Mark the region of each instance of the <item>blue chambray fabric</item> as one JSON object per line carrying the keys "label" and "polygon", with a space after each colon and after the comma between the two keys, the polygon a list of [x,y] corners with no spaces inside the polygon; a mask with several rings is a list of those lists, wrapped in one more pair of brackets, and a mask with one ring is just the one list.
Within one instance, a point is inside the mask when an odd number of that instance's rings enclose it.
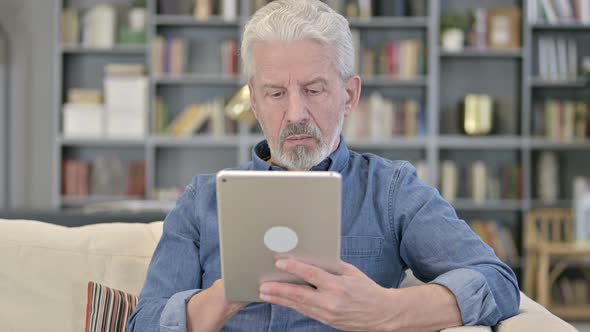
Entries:
{"label": "blue chambray fabric", "polygon": [[[416,277],[422,281],[444,285],[456,296],[464,325],[492,325],[518,313],[519,301],[519,288],[513,271],[496,257],[492,249],[477,236],[464,221],[458,218],[454,209],[439,195],[438,191],[422,182],[411,164],[404,161],[391,161],[372,154],[361,154],[348,150],[343,137],[337,150],[311,170],[327,170],[340,172],[342,176],[342,197],[341,258],[354,265],[383,287],[398,287],[404,278],[406,269],[411,269]],[[153,256],[137,308],[130,319],[128,331],[186,331],[186,304],[191,297],[221,277],[216,204],[215,175],[196,175],[165,220],[163,234]],[[288,308],[262,303],[253,303],[244,308],[226,324],[222,331],[334,331],[335,329],[304,316]],[[271,155],[267,143],[263,141],[253,148],[252,161],[237,168],[243,170],[282,170],[265,161]]]}

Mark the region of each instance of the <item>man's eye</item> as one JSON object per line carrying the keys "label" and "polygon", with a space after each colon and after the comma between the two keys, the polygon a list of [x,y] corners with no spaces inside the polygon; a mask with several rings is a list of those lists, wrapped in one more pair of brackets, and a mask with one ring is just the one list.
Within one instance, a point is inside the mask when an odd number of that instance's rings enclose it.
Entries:
{"label": "man's eye", "polygon": [[314,96],[312,95],[317,95],[321,93],[321,91],[320,90],[312,89],[306,89],[307,94],[311,95]]}
{"label": "man's eye", "polygon": [[279,98],[284,95],[283,91],[279,91],[281,92],[275,92],[270,94],[271,97],[274,98]]}

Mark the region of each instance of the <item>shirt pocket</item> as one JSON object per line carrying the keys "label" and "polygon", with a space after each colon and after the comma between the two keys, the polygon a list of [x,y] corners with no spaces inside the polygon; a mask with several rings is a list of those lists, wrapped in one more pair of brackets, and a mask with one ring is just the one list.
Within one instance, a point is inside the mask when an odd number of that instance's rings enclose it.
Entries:
{"label": "shirt pocket", "polygon": [[345,236],[341,238],[341,259],[346,262],[352,264],[370,278],[379,283],[383,282],[386,277],[384,272],[383,251],[384,239],[379,237],[361,236]]}
{"label": "shirt pocket", "polygon": [[379,237],[361,236],[343,236],[341,239],[341,256],[343,260],[355,258],[363,258],[378,257],[382,255],[383,247],[383,243],[384,239]]}

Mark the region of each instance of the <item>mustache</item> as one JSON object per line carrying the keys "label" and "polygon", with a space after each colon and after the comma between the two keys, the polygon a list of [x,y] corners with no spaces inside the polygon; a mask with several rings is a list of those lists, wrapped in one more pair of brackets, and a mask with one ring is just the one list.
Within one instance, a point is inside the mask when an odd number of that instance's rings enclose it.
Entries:
{"label": "mustache", "polygon": [[296,123],[292,124],[289,124],[281,131],[280,138],[281,143],[288,137],[292,135],[306,135],[310,136],[319,141],[321,137],[321,133],[318,127],[310,123]]}

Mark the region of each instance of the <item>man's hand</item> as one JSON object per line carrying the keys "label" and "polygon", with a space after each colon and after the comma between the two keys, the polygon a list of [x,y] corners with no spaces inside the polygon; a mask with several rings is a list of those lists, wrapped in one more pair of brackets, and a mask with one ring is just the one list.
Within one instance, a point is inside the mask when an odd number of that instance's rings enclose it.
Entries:
{"label": "man's hand", "polygon": [[229,302],[225,299],[223,281],[218,279],[208,288],[200,292],[191,298],[187,305],[187,331],[219,331],[228,320],[232,317],[242,308],[249,303]]}
{"label": "man's hand", "polygon": [[331,274],[320,268],[292,259],[282,259],[277,261],[276,265],[279,270],[298,276],[315,287],[279,282],[264,282],[260,288],[260,298],[266,302],[291,308],[306,316],[338,329],[352,331],[366,331],[395,330],[394,326],[397,314],[395,308],[400,306],[390,305],[392,295],[397,289],[386,289],[377,284],[354,266],[344,262],[340,263],[340,275]]}

